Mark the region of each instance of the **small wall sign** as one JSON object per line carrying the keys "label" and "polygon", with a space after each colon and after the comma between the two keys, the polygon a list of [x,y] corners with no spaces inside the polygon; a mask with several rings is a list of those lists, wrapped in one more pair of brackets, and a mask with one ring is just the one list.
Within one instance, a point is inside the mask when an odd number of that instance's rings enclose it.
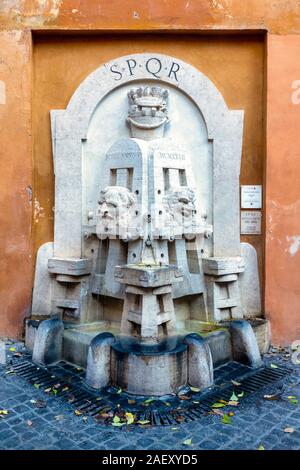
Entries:
{"label": "small wall sign", "polygon": [[257,234],[261,234],[261,218],[262,216],[261,211],[255,211],[257,210],[253,211],[241,211],[241,234],[250,234],[254,235]]}
{"label": "small wall sign", "polygon": [[260,185],[242,185],[241,188],[241,208],[244,209],[261,209],[262,207],[262,186]]}

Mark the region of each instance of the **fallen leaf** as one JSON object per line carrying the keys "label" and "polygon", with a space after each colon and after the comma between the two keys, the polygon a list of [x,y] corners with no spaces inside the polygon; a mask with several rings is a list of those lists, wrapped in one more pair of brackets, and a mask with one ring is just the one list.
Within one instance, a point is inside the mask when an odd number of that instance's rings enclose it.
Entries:
{"label": "fallen leaf", "polygon": [[231,380],[232,384],[235,386],[239,386],[242,384],[236,381],[232,380]]}
{"label": "fallen leaf", "polygon": [[217,403],[219,402],[215,403],[212,405],[212,408],[221,408],[227,406],[225,404],[221,403]]}
{"label": "fallen leaf", "polygon": [[146,404],[149,404],[155,401],[155,399],[154,398],[150,398],[146,400],[142,403]]}
{"label": "fallen leaf", "polygon": [[8,410],[3,409],[1,410],[0,411],[0,415],[8,415]]}
{"label": "fallen leaf", "polygon": [[45,393],[50,393],[51,391],[51,387],[44,390]]}
{"label": "fallen leaf", "polygon": [[274,368],[278,368],[279,367],[275,364],[271,363],[270,366],[270,367],[276,369]]}
{"label": "fallen leaf", "polygon": [[279,399],[279,395],[278,394],[275,394],[271,395],[264,395],[264,399],[271,400],[277,400]]}
{"label": "fallen leaf", "polygon": [[284,429],[284,432],[287,433],[293,433],[295,431],[294,428],[290,427],[288,427]]}
{"label": "fallen leaf", "polygon": [[125,425],[127,423],[121,423],[120,418],[118,416],[114,416],[113,420],[112,425],[118,427]]}
{"label": "fallen leaf", "polygon": [[183,394],[184,395],[180,395],[177,397],[181,400],[189,400],[193,397],[185,395]]}
{"label": "fallen leaf", "polygon": [[175,430],[179,430],[177,429],[179,428],[175,427],[170,428],[175,431]]}
{"label": "fallen leaf", "polygon": [[231,424],[232,420],[231,421],[231,417],[226,414],[224,414],[222,419],[221,421],[222,423],[228,425],[226,424]]}
{"label": "fallen leaf", "polygon": [[34,387],[37,389],[41,388],[40,387],[40,384],[36,383],[34,383]]}
{"label": "fallen leaf", "polygon": [[239,402],[238,401],[234,401],[232,400],[228,402],[228,405],[231,406],[238,406],[239,404]]}
{"label": "fallen leaf", "polygon": [[190,387],[190,389],[191,391],[196,393],[200,392],[200,389],[195,387]]}
{"label": "fallen leaf", "polygon": [[33,424],[34,423],[30,420],[27,420],[27,424],[28,426],[32,426]]}
{"label": "fallen leaf", "polygon": [[122,393],[122,389],[121,388],[115,393],[117,394],[121,394]]}
{"label": "fallen leaf", "polygon": [[244,396],[244,392],[242,392],[237,395],[240,399],[241,398]]}
{"label": "fallen leaf", "polygon": [[32,399],[31,398],[30,403],[35,404],[36,402],[36,400],[35,399]]}
{"label": "fallen leaf", "polygon": [[57,415],[53,418],[57,421],[60,421],[64,419],[64,416],[62,415]]}
{"label": "fallen leaf", "polygon": [[78,416],[82,415],[82,412],[79,410],[75,410],[74,413],[77,417]]}
{"label": "fallen leaf", "polygon": [[13,352],[17,350],[13,347],[11,347],[10,346],[9,351]]}
{"label": "fallen leaf", "polygon": [[151,422],[148,420],[138,420],[137,423],[143,425],[149,424]]}
{"label": "fallen leaf", "polygon": [[187,440],[183,441],[183,444],[186,445],[191,445],[192,443],[192,439],[186,439]]}
{"label": "fallen leaf", "polygon": [[125,414],[127,421],[127,425],[129,425],[133,423],[134,423],[135,416],[131,413],[130,412],[126,412]]}
{"label": "fallen leaf", "polygon": [[225,414],[223,412],[218,409],[214,409],[211,413],[217,415],[222,416]]}
{"label": "fallen leaf", "polygon": [[234,416],[234,412],[228,412],[228,416],[233,417]]}
{"label": "fallen leaf", "polygon": [[69,388],[70,387],[66,386],[61,390],[64,392],[69,390]]}
{"label": "fallen leaf", "polygon": [[47,407],[47,403],[45,401],[41,400],[36,400],[35,403],[35,407],[39,408],[43,408]]}
{"label": "fallen leaf", "polygon": [[199,401],[193,401],[194,404],[199,404],[201,402]]}
{"label": "fallen leaf", "polygon": [[170,406],[172,405],[168,402],[163,402],[165,405],[169,407]]}
{"label": "fallen leaf", "polygon": [[262,445],[261,444],[258,448],[258,450],[265,450],[264,446]]}
{"label": "fallen leaf", "polygon": [[298,399],[297,399],[294,397],[288,397],[289,403],[294,405],[298,404]]}
{"label": "fallen leaf", "polygon": [[225,404],[226,406],[228,402],[227,401],[223,399],[221,399],[217,400],[221,403]]}
{"label": "fallen leaf", "polygon": [[229,402],[236,401],[234,402],[238,402],[238,398],[235,394],[234,392],[233,392],[230,398]]}
{"label": "fallen leaf", "polygon": [[175,417],[176,421],[180,422],[184,422],[185,421],[185,417],[181,415],[179,415]]}
{"label": "fallen leaf", "polygon": [[136,401],[132,399],[128,399],[128,404],[135,404],[136,402]]}

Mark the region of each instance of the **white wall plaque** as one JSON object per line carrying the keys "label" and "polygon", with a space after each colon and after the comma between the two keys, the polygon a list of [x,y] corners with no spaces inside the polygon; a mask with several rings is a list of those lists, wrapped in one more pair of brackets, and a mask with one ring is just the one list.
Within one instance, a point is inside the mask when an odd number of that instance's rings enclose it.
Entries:
{"label": "white wall plaque", "polygon": [[242,185],[241,188],[241,208],[246,209],[258,209],[262,208],[262,186],[260,185]]}
{"label": "white wall plaque", "polygon": [[241,234],[261,234],[261,218],[262,216],[261,211],[241,211]]}

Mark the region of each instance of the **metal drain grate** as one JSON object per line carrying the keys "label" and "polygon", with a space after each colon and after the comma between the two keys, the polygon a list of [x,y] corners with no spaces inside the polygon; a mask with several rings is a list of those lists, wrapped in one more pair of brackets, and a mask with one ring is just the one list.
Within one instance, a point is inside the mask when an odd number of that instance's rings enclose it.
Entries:
{"label": "metal drain grate", "polygon": [[73,410],[87,416],[99,416],[103,413],[112,411],[113,413],[122,409],[135,414],[136,420],[147,421],[152,425],[177,425],[182,422],[188,422],[196,420],[210,412],[214,403],[219,400],[228,401],[233,391],[232,379],[239,382],[239,390],[244,392],[243,401],[248,397],[283,378],[291,372],[288,368],[279,367],[274,369],[266,366],[256,370],[235,362],[230,362],[220,367],[215,370],[215,386],[210,391],[199,393],[189,393],[183,400],[178,397],[163,397],[155,399],[149,402],[148,397],[133,397],[123,392],[119,394],[117,389],[108,387],[97,392],[88,388],[83,381],[84,371],[66,363],[62,362],[55,366],[47,368],[35,366],[28,358],[14,360],[9,372],[17,374],[36,387],[51,395],[63,398]]}

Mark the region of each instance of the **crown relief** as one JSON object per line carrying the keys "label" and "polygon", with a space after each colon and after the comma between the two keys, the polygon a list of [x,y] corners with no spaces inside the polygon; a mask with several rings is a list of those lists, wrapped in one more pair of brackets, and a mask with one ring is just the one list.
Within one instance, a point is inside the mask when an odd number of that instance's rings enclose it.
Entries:
{"label": "crown relief", "polygon": [[128,113],[128,120],[131,125],[144,129],[154,129],[163,125],[169,122],[168,115],[167,101],[169,94],[168,90],[157,86],[139,86],[141,87],[131,89],[128,93],[129,108]]}

